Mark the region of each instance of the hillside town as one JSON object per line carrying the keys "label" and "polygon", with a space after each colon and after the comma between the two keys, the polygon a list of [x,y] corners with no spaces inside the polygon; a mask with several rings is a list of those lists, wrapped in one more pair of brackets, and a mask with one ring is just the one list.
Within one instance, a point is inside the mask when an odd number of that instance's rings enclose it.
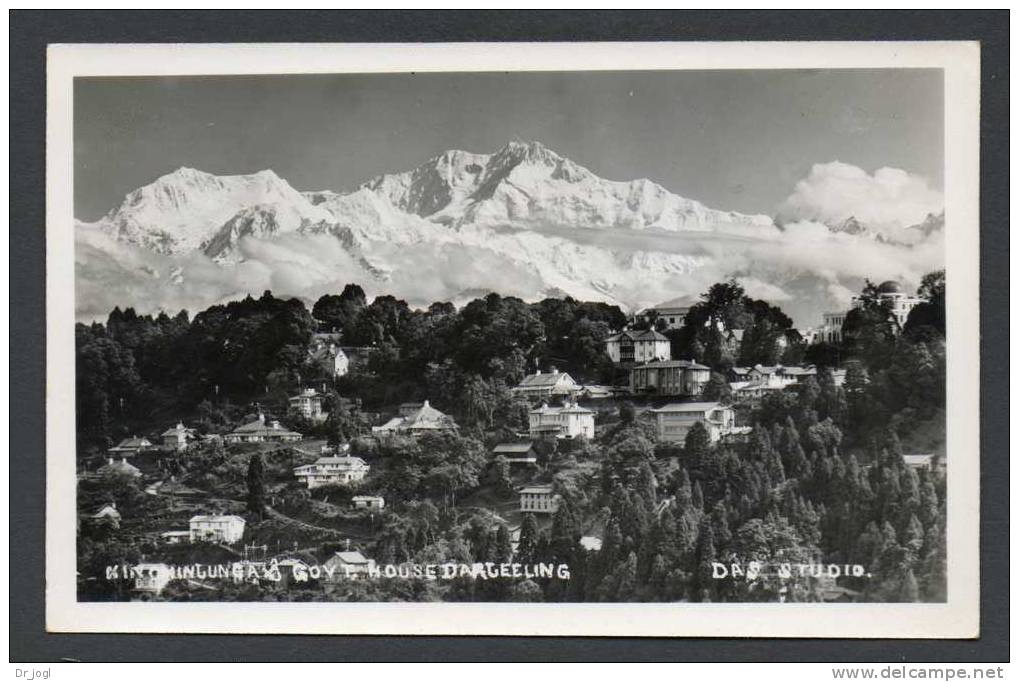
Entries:
{"label": "hillside town", "polygon": [[[715,284],[694,300],[676,300],[629,315],[612,305],[551,297],[535,304],[491,294],[459,308],[443,302],[419,311],[388,295],[369,299],[356,284],[319,299],[310,310],[300,300],[262,296],[215,306],[195,315],[151,316],[116,308],[105,322],[76,328],[78,425],[78,587],[81,600],[400,601],[940,601],[945,596],[944,272],[935,272],[911,295],[897,280],[865,285],[848,310],[826,313],[817,329],[796,329],[778,306],[748,296],[735,280]],[[483,581],[462,576],[437,581],[403,566],[446,565],[568,565],[569,580],[542,575]],[[815,567],[786,577],[765,569],[753,580],[719,579],[720,569],[750,563],[766,567],[790,564]],[[865,567],[858,575],[824,569],[830,565]]]}

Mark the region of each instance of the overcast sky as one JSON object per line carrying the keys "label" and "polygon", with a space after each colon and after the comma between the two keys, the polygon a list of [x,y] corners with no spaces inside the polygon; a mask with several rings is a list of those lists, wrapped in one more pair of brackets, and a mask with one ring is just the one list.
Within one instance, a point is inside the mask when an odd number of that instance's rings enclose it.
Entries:
{"label": "overcast sky", "polygon": [[512,139],[537,140],[608,179],[625,180],[647,177],[680,194],[716,208],[771,215],[814,164],[839,160],[871,172],[888,165],[925,178],[939,191],[943,183],[942,73],[937,70],[851,70],[847,71],[738,71],[434,74],[78,79],[75,86],[75,212],[77,218],[92,221],[120,203],[126,193],[184,165],[217,174],[241,174],[271,168],[300,190],[349,188],[374,175],[411,169],[438,152],[452,148],[491,153]]}

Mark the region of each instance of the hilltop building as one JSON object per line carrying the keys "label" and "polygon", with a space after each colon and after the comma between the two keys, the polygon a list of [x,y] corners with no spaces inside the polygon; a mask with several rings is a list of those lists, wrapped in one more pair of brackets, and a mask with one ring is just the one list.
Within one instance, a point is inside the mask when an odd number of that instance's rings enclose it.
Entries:
{"label": "hilltop building", "polygon": [[[917,305],[926,301],[926,299],[910,295],[906,293],[902,284],[894,280],[889,280],[877,285],[877,298],[879,302],[887,306],[900,328],[905,324],[912,309]],[[811,338],[814,343],[830,343],[835,344],[843,342],[843,329],[848,311],[823,312],[823,323],[817,330],[811,330]],[[852,307],[856,308],[863,304],[860,295],[852,298]]]}
{"label": "hilltop building", "polygon": [[733,432],[735,428],[735,415],[733,410],[716,402],[672,403],[663,407],[651,410],[656,418],[658,440],[683,443],[689,430],[696,423],[701,423],[706,427],[711,442],[716,442],[723,436]]}
{"label": "hilltop building", "polygon": [[527,376],[515,387],[510,390],[515,394],[521,395],[529,399],[549,400],[553,398],[561,397],[566,398],[571,397],[582,390],[581,386],[577,384],[569,374],[554,369],[550,372],[543,373],[540,369],[533,374]]}
{"label": "hilltop building", "polygon": [[595,420],[593,411],[579,406],[574,402],[568,401],[561,407],[551,407],[546,404],[529,412],[529,433],[530,437],[553,436],[559,438],[572,438],[583,436],[589,439],[594,437]]}
{"label": "hilltop building", "polygon": [[425,433],[432,433],[456,430],[458,426],[452,418],[431,406],[427,399],[419,405],[415,404],[405,404],[401,406],[399,415],[391,419],[383,425],[372,427],[372,432],[377,435],[382,436],[401,434],[416,436]]}
{"label": "hilltop building", "polygon": [[259,413],[257,420],[241,426],[230,433],[225,435],[223,439],[225,443],[231,444],[240,443],[281,442],[291,442],[303,440],[302,434],[292,431],[281,425],[279,421],[273,419],[267,424],[264,414]]}
{"label": "hilltop building", "polygon": [[122,476],[132,478],[142,478],[142,472],[137,468],[130,464],[124,459],[118,461],[111,458],[107,459],[107,464],[100,467],[97,471],[98,475],[104,477],[115,477]]}
{"label": "hilltop building", "polygon": [[226,544],[234,544],[242,539],[245,527],[245,521],[242,517],[235,515],[195,515],[189,521],[190,542],[210,542]]}
{"label": "hilltop building", "polygon": [[773,391],[781,391],[787,387],[798,383],[807,376],[816,376],[817,372],[816,368],[812,366],[794,367],[785,367],[781,365],[769,366],[759,364],[752,367],[733,367],[730,371],[730,378],[735,379],[729,383],[734,396],[738,398],[759,398]]}
{"label": "hilltop building", "polygon": [[323,421],[329,416],[323,409],[323,401],[325,396],[317,391],[313,388],[305,388],[297,395],[289,398],[290,408],[299,413],[305,418],[314,421]]}
{"label": "hilltop building", "polygon": [[549,485],[533,485],[524,487],[519,491],[520,511],[524,513],[554,514],[558,509],[560,499],[559,495],[555,494],[553,486]]}
{"label": "hilltop building", "polygon": [[690,360],[673,360],[662,362],[652,362],[636,366],[630,372],[630,389],[634,394],[647,393],[669,396],[695,396],[701,394],[711,375],[710,368]]}
{"label": "hilltop building", "polygon": [[639,314],[645,320],[652,323],[657,327],[663,327],[667,329],[677,329],[684,326],[686,317],[689,313],[691,307],[696,301],[688,297],[680,297],[646,309]]}
{"label": "hilltop building", "polygon": [[605,338],[606,352],[612,361],[617,364],[643,363],[658,360],[671,360],[671,343],[667,337],[657,331],[649,329],[645,331],[626,330]]}
{"label": "hilltop building", "polygon": [[294,476],[302,480],[310,490],[327,485],[343,485],[358,482],[364,479],[370,470],[370,466],[361,458],[347,455],[340,457],[320,457],[314,463],[294,468]]}
{"label": "hilltop building", "polygon": [[385,499],[381,496],[359,495],[352,498],[352,504],[355,509],[365,509],[375,511],[382,511],[385,506]]}
{"label": "hilltop building", "polygon": [[125,457],[132,456],[153,448],[153,444],[147,439],[143,437],[134,436],[122,440],[115,446],[109,448],[107,452],[113,456]]}
{"label": "hilltop building", "polygon": [[528,466],[537,464],[537,453],[534,448],[533,443],[529,442],[524,442],[520,443],[505,443],[496,445],[492,451],[493,458],[501,456],[512,466],[517,465]]}
{"label": "hilltop building", "polygon": [[360,551],[355,550],[337,551],[324,565],[325,580],[332,582],[341,582],[347,579],[355,579],[363,576],[375,569],[375,561],[364,556]]}
{"label": "hilltop building", "polygon": [[196,436],[195,430],[185,427],[182,422],[178,422],[175,426],[163,432],[160,437],[162,442],[163,447],[175,450],[184,450],[190,442],[194,440]]}

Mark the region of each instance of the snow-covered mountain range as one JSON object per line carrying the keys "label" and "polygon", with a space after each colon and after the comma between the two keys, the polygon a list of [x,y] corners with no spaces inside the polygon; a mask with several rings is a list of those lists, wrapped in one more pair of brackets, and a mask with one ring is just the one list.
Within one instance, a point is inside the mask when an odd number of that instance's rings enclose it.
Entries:
{"label": "snow-covered mountain range", "polygon": [[[269,169],[250,175],[219,176],[184,167],[128,194],[122,203],[96,222],[77,222],[78,316],[103,316],[113,305],[191,310],[263,288],[312,299],[349,281],[423,305],[435,300],[455,300],[487,290],[533,299],[556,294],[614,302],[632,309],[684,294],[695,294],[720,276],[739,275],[758,296],[811,270],[810,264],[754,264],[754,249],[763,257],[785,249],[787,229],[775,225],[770,217],[717,210],[673,193],[646,178],[623,182],[605,179],[536,142],[511,142],[493,154],[444,151],[413,170],[376,177],[349,191],[299,191]],[[830,230],[833,239],[873,242],[874,233],[851,218]],[[933,217],[916,232],[926,240],[937,227]],[[105,300],[116,294],[133,300]]]}

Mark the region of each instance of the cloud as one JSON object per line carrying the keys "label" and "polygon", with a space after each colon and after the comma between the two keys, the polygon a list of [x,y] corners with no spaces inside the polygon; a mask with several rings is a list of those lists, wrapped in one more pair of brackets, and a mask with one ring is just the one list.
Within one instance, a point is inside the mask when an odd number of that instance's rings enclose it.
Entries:
{"label": "cloud", "polygon": [[942,193],[930,187],[926,179],[901,169],[884,167],[871,174],[853,165],[834,161],[814,165],[807,177],[797,183],[792,194],[783,201],[779,208],[779,219],[784,222],[804,221],[818,221],[831,225],[839,224],[852,216],[873,229],[891,234],[921,222],[930,213],[937,214],[943,210],[944,200]]}

